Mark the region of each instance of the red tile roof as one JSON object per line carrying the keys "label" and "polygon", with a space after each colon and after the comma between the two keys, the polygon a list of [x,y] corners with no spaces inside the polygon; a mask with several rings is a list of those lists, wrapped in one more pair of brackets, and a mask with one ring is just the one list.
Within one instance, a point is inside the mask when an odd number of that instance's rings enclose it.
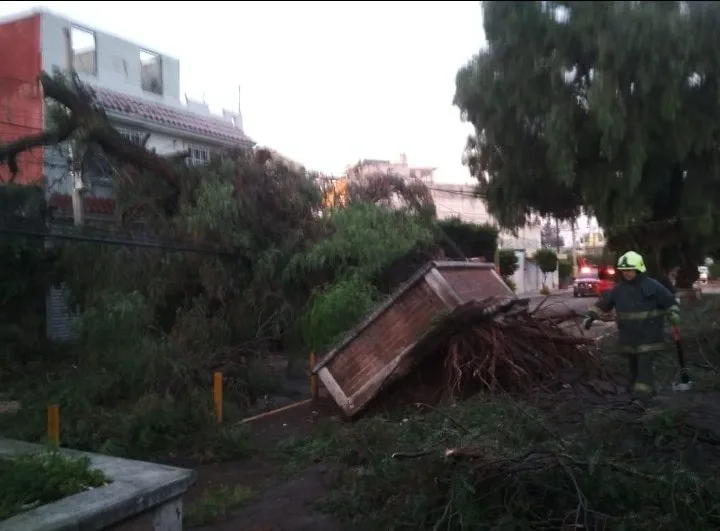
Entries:
{"label": "red tile roof", "polygon": [[119,113],[128,117],[142,120],[185,132],[203,135],[227,143],[243,145],[254,142],[231,123],[219,117],[201,115],[180,107],[176,107],[122,94],[102,88],[93,88],[96,94],[97,104],[106,111]]}

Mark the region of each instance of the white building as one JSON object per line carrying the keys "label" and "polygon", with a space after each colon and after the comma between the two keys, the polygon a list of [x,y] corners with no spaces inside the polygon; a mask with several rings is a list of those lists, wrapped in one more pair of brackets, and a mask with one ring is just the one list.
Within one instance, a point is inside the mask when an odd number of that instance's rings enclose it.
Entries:
{"label": "white building", "polygon": [[[180,97],[179,60],[140,45],[86,26],[43,9],[37,9],[27,13],[19,14],[0,22],[0,47],[5,39],[14,53],[0,55],[0,77],[34,70],[35,78],[42,72],[67,71],[72,65],[82,82],[95,89],[98,103],[110,119],[126,137],[138,141],[149,135],[146,146],[162,154],[190,150],[190,163],[202,163],[208,160],[212,151],[235,147],[251,147],[255,144],[244,133],[240,108],[217,115],[212,114],[205,103]],[[45,180],[48,197],[55,206],[67,204],[70,185],[63,167],[65,156],[56,149],[45,149]],[[112,183],[101,176],[91,182],[90,196],[110,199]],[[86,208],[92,211],[97,203],[88,197]],[[36,111],[46,118],[46,108]]]}
{"label": "white building", "polygon": [[[179,60],[72,21],[44,9],[38,9],[0,20],[0,110],[7,110],[0,122],[0,139],[10,139],[43,130],[47,125],[47,108],[42,94],[37,88],[37,79],[42,72],[67,71],[72,67],[82,82],[95,89],[98,104],[121,133],[136,143],[147,138],[145,146],[161,154],[190,151],[189,164],[207,163],[213,151],[237,147],[249,148],[255,144],[244,133],[240,108],[213,116],[206,104],[188,99],[181,101]],[[47,199],[59,216],[71,217],[71,184],[67,169],[67,153],[56,147],[25,155],[20,161],[20,177],[16,182],[24,184],[43,182]],[[89,174],[89,189],[82,200],[87,219],[106,217],[114,212],[113,183],[111,173],[98,170]],[[69,318],[60,290],[52,290],[48,300],[48,332],[51,338],[61,339],[69,337]]]}
{"label": "white building", "polygon": [[[497,225],[493,217],[489,214],[484,200],[476,195],[474,186],[461,184],[439,184],[434,181],[435,168],[409,166],[406,155],[402,153],[397,161],[370,159],[363,159],[356,164],[346,166],[345,178],[350,179],[381,173],[391,172],[409,180],[414,178],[426,185],[429,189],[435,205],[438,219],[460,218],[463,222],[482,224],[486,223]],[[502,230],[499,236],[500,249],[513,249],[518,257],[519,267],[513,278],[519,293],[537,291],[542,287],[542,274],[532,258],[541,245],[541,224],[527,224],[514,233]],[[548,284],[552,285],[557,283],[556,276],[548,275]]]}
{"label": "white building", "polygon": [[[507,231],[500,231],[498,243],[501,249],[513,250],[518,258],[518,269],[512,279],[516,286],[518,294],[541,290],[543,275],[533,260],[534,253],[541,247],[541,223],[527,225],[519,229],[514,233]],[[482,224],[487,223],[496,225],[494,218],[489,214],[484,200],[476,196],[474,186],[468,185],[440,184],[429,184],[430,189],[436,208],[438,219],[447,219],[456,217],[466,222]],[[557,274],[548,275],[547,282],[550,286],[557,284]]]}

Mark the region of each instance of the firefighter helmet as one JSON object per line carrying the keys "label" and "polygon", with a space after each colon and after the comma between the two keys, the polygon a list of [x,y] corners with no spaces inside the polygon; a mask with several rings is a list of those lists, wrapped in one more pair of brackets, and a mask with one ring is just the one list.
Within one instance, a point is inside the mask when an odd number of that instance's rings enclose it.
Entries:
{"label": "firefighter helmet", "polygon": [[619,259],[617,265],[617,270],[634,270],[640,273],[646,273],[646,267],[643,259],[641,255],[633,251],[629,251],[622,255]]}

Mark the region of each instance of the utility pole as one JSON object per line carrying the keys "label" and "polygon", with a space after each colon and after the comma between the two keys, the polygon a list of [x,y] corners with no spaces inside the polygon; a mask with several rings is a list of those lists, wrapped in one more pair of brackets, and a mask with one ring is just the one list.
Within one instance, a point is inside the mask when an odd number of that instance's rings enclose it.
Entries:
{"label": "utility pole", "polygon": [[71,193],[73,214],[74,226],[82,226],[84,223],[84,212],[82,195],[83,185],[80,171],[76,171],[76,166],[72,144],[70,143],[68,147],[69,154],[68,157],[68,175],[72,188]]}
{"label": "utility pole", "polygon": [[[68,143],[68,176],[71,188],[71,194],[74,224],[81,227],[84,223],[84,212],[82,198],[82,192],[83,186],[80,172],[76,171],[76,163],[71,139]],[[66,40],[65,45],[65,50],[67,69],[67,75],[71,77],[75,74],[74,62],[75,56],[73,47],[71,30],[67,27],[64,31]]]}
{"label": "utility pole", "polygon": [[577,279],[578,271],[577,265],[576,246],[576,235],[575,220],[574,217],[571,221],[571,255],[573,271],[573,277]]}
{"label": "utility pole", "polygon": [[556,249],[556,254],[560,254],[561,250],[560,239],[560,232],[559,221],[556,217],[555,222],[555,227]]}

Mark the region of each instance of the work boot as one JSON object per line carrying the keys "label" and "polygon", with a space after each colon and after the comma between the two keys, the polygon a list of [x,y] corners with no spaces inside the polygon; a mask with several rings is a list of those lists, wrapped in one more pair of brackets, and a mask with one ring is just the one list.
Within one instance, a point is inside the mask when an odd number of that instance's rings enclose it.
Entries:
{"label": "work boot", "polygon": [[655,378],[653,366],[654,359],[654,355],[645,353],[635,355],[637,366],[637,377],[633,383],[633,394],[637,393],[646,396],[652,396],[656,393],[655,384]]}

